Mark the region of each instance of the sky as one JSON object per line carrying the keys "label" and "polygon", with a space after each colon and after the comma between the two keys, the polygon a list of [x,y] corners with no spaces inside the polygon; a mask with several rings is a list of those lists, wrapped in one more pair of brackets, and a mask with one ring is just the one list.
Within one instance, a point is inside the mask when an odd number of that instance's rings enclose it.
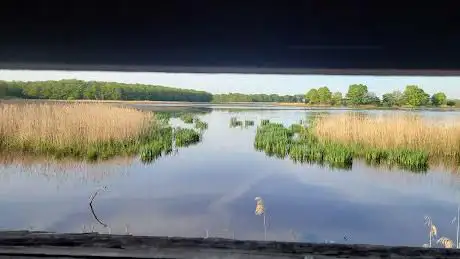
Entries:
{"label": "sky", "polygon": [[208,91],[215,94],[220,93],[238,92],[242,93],[291,94],[297,94],[306,93],[309,89],[327,86],[333,92],[337,91],[346,92],[350,84],[360,83],[368,85],[369,91],[379,95],[396,90],[404,90],[405,86],[413,84],[420,86],[430,95],[440,91],[445,93],[450,98],[460,98],[460,76],[433,77],[415,76],[366,76],[312,75],[278,75],[256,74],[207,74],[175,73],[135,72],[59,71],[4,70],[0,70],[0,80],[40,81],[49,80],[71,79],[133,83],[151,84]]}

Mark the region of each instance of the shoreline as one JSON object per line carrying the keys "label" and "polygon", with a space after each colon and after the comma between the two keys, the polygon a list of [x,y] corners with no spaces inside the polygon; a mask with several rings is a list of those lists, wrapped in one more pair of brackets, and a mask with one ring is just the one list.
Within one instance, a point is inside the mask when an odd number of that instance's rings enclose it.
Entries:
{"label": "shoreline", "polygon": [[406,111],[418,110],[421,111],[460,111],[460,107],[389,107],[367,106],[360,106],[354,107],[344,106],[310,105],[302,103],[288,103],[266,102],[233,102],[223,103],[201,102],[168,101],[152,101],[130,100],[66,100],[44,99],[0,99],[0,103],[8,103],[12,104],[19,103],[37,103],[44,102],[67,103],[103,103],[144,105],[178,107],[193,107],[216,108],[224,108],[228,107],[237,108],[241,107],[244,108],[276,108],[287,109],[318,110],[383,110]]}

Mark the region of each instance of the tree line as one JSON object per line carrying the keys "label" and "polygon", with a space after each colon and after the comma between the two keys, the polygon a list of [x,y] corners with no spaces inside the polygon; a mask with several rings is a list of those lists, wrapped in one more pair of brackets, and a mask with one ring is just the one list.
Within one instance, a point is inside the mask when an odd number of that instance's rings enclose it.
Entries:
{"label": "tree line", "polygon": [[341,92],[331,92],[329,88],[325,86],[310,90],[305,94],[289,95],[267,94],[243,94],[239,93],[217,94],[212,94],[208,92],[188,89],[184,89],[154,85],[118,83],[114,82],[87,81],[73,80],[45,81],[0,81],[0,98],[8,97],[30,99],[47,99],[70,100],[84,99],[97,100],[136,100],[169,101],[212,102],[220,103],[231,102],[283,102],[298,103],[303,102],[313,105],[327,105],[346,106],[371,105],[392,107],[397,106],[444,106],[442,105],[453,106],[460,103],[456,100],[448,100],[444,92],[437,92],[430,96],[421,88],[415,85],[407,85],[404,91],[394,91],[383,94],[380,99],[375,93],[368,91],[368,87],[363,84],[351,84],[344,96]]}
{"label": "tree line", "polygon": [[289,95],[267,94],[251,94],[231,93],[226,94],[213,94],[213,102],[219,103],[234,102],[283,102],[296,103],[300,103],[304,101],[304,94],[293,95]]}
{"label": "tree line", "polygon": [[368,87],[363,84],[354,84],[349,86],[348,90],[344,97],[341,92],[332,93],[328,87],[320,87],[317,89],[310,89],[305,96],[305,102],[313,105],[317,104],[326,105],[347,105],[351,106],[364,105],[371,105],[392,107],[397,106],[426,106],[430,105],[435,106],[444,106],[442,105],[453,106],[457,105],[455,100],[448,100],[446,94],[442,92],[437,92],[430,96],[421,88],[415,85],[408,85],[403,92],[399,91],[394,91],[383,94],[380,99],[375,93],[368,91]]}
{"label": "tree line", "polygon": [[0,81],[0,98],[7,96],[12,97],[28,99],[47,99],[70,100],[86,99],[93,100],[141,100],[164,101],[216,102],[218,103],[227,102],[302,102],[304,98],[304,94],[294,95],[260,94],[242,94],[238,93],[220,94],[213,94],[203,91],[175,88],[155,85],[133,84],[110,82],[71,80],[60,80],[58,81],[33,81],[29,82],[19,81]]}
{"label": "tree line", "polygon": [[61,80],[57,81],[32,81],[28,82],[20,81],[0,81],[0,98],[3,96],[30,99],[47,99],[70,100],[84,99],[95,100],[140,100],[163,101],[179,101],[202,102],[208,102],[212,101],[212,94],[207,92],[194,90],[169,87],[155,85],[133,84],[110,82],[71,80]]}

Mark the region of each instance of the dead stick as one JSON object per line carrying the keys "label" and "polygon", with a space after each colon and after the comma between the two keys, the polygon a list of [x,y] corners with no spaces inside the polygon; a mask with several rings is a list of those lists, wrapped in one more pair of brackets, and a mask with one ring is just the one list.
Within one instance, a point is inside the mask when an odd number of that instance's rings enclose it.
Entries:
{"label": "dead stick", "polygon": [[106,186],[100,188],[91,196],[89,205],[93,216],[96,220],[96,221],[102,225],[106,228],[108,227],[108,225],[104,223],[100,220],[99,219],[96,214],[92,205],[93,202],[95,198],[99,192],[100,191],[106,189]]}

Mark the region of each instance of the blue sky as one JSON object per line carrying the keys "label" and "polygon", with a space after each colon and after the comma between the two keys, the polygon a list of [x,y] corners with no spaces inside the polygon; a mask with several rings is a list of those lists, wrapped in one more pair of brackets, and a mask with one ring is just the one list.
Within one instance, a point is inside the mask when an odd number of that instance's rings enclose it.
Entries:
{"label": "blue sky", "polygon": [[418,85],[430,94],[440,91],[445,92],[449,98],[460,98],[460,77],[434,77],[412,76],[342,76],[320,75],[275,75],[253,74],[199,74],[177,73],[131,72],[106,72],[66,71],[39,71],[17,70],[0,70],[0,80],[20,80],[25,81],[71,79],[124,82],[129,83],[153,84],[209,91],[213,93],[226,93],[230,92],[291,94],[304,93],[313,88],[328,86],[331,91],[337,91],[346,92],[349,85],[355,83],[363,83],[367,85],[369,90],[379,95],[395,90],[403,90],[406,85],[413,84]]}

